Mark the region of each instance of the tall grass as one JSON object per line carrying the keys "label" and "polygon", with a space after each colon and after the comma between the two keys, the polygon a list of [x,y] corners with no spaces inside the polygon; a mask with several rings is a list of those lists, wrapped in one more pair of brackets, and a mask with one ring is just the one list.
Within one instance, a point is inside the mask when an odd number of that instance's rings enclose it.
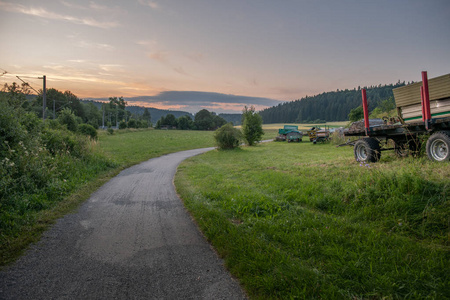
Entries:
{"label": "tall grass", "polygon": [[355,162],[351,148],[336,148],[330,144],[294,143],[270,143],[233,151],[214,151],[190,159],[181,165],[175,181],[178,191],[207,237],[225,259],[227,267],[238,277],[252,298],[263,299],[317,298],[330,299],[395,299],[399,298],[424,299],[447,299],[449,289],[449,213],[450,169],[448,163],[438,164],[422,159],[397,159],[385,153],[380,163],[363,166]]}

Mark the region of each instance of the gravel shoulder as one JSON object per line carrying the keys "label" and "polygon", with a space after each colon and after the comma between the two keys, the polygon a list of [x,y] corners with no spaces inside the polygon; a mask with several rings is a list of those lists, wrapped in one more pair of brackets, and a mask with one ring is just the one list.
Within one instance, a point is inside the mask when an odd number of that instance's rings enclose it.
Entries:
{"label": "gravel shoulder", "polygon": [[245,299],[246,297],[239,285],[224,268],[223,263],[199,231],[178,197],[173,186],[173,177],[180,162],[187,158],[207,151],[214,148],[206,148],[179,152],[155,158],[124,170],[94,193],[74,214],[70,214],[61,219],[44,234],[40,242],[32,246],[17,262],[0,272],[0,299]]}

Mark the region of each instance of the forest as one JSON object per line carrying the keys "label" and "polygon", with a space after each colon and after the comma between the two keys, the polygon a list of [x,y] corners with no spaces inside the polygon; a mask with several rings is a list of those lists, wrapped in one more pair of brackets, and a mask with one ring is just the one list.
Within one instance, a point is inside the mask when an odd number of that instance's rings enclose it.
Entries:
{"label": "forest", "polygon": [[[273,123],[318,123],[328,121],[347,121],[351,110],[356,108],[361,105],[361,86],[352,90],[348,89],[322,93],[321,94],[296,100],[291,102],[286,102],[270,108],[264,109],[258,113],[262,116],[264,124]],[[369,111],[375,109],[384,100],[393,99],[393,89],[405,85],[405,82],[398,82],[395,84],[364,87],[367,91],[367,95],[369,104]]]}

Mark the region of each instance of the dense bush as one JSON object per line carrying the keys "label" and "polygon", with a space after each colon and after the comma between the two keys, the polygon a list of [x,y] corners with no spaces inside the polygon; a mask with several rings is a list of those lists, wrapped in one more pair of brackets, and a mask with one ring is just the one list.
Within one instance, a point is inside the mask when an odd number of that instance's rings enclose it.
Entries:
{"label": "dense bush", "polygon": [[26,111],[22,108],[11,106],[6,95],[0,95],[0,245],[7,245],[9,239],[14,238],[23,227],[33,223],[35,212],[52,207],[80,185],[88,181],[99,173],[113,166],[105,157],[92,152],[89,139],[85,136],[66,129],[67,124],[72,129],[73,114],[68,109],[58,121],[48,120],[44,122],[32,113]]}
{"label": "dense bush", "polygon": [[78,127],[78,132],[79,132],[85,135],[90,136],[90,138],[95,139],[93,140],[97,139],[97,131],[92,125],[88,124],[79,124]]}
{"label": "dense bush", "polygon": [[128,122],[128,128],[138,128],[138,124],[136,120],[134,119],[130,119]]}
{"label": "dense bush", "polygon": [[232,149],[238,147],[239,147],[240,141],[242,136],[240,131],[237,129],[233,127],[232,123],[227,123],[220,128],[216,130],[214,136],[217,146],[221,149]]}
{"label": "dense bush", "polygon": [[72,110],[68,108],[64,108],[60,113],[58,117],[58,121],[62,124],[67,126],[67,129],[71,131],[76,132],[78,128],[78,124],[77,119],[75,115],[72,111]]}
{"label": "dense bush", "polygon": [[125,121],[120,121],[119,124],[119,129],[126,129],[127,127],[127,125]]}

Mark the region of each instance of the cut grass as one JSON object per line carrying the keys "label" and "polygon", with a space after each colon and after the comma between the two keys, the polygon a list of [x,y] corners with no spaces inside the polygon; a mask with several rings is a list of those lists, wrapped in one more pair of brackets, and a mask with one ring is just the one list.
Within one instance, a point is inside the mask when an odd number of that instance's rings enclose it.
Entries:
{"label": "cut grass", "polygon": [[173,130],[157,130],[150,129],[146,130],[123,130],[115,131],[114,135],[109,135],[102,131],[99,136],[99,141],[100,147],[105,154],[113,160],[122,166],[128,166],[156,157],[171,153],[180,151],[214,146],[213,131],[195,131]]}
{"label": "cut grass", "polygon": [[231,151],[212,151],[185,161],[179,168],[175,181],[178,192],[207,237],[222,256],[231,272],[238,277],[252,298],[261,299],[281,298],[368,299],[424,298],[447,299],[449,288],[449,213],[450,169],[448,163],[438,164],[422,159],[397,159],[384,152],[381,162],[367,166],[355,163],[351,148],[336,148],[329,144],[295,143],[270,143]]}

